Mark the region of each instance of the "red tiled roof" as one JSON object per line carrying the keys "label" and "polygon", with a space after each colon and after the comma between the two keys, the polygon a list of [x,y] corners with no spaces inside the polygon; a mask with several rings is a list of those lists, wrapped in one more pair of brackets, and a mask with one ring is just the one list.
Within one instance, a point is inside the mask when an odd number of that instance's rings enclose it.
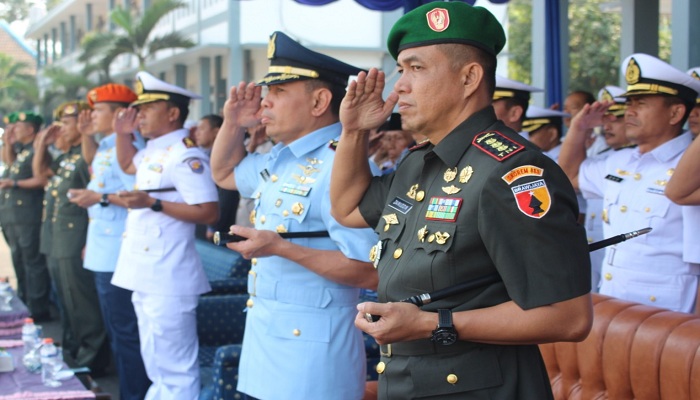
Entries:
{"label": "red tiled roof", "polygon": [[20,42],[18,38],[11,32],[8,25],[0,20],[0,52],[8,55],[18,61],[25,62],[28,66],[23,72],[33,75],[36,75],[36,61],[33,53],[27,49],[26,45]]}

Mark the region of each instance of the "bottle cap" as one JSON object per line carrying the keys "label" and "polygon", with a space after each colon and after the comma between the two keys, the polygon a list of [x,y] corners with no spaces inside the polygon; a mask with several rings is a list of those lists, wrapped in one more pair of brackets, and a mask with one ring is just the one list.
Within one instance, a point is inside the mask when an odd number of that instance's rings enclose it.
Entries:
{"label": "bottle cap", "polygon": [[34,321],[33,319],[28,317],[29,318],[25,318],[24,323],[27,324],[32,323],[33,325]]}
{"label": "bottle cap", "polygon": [[51,338],[45,338],[42,340],[42,344],[53,344],[53,339]]}

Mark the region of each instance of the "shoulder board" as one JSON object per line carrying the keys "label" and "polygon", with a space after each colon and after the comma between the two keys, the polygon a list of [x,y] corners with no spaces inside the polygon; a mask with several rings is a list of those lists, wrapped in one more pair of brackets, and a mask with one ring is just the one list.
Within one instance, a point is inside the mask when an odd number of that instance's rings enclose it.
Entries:
{"label": "shoulder board", "polygon": [[408,149],[409,151],[413,151],[419,149],[428,145],[429,143],[430,145],[429,139],[426,138]]}
{"label": "shoulder board", "polygon": [[186,137],[182,140],[185,147],[190,148],[196,147],[196,143],[190,138],[188,137]]}
{"label": "shoulder board", "polygon": [[636,148],[637,146],[637,144],[628,144],[630,145],[623,146],[619,148],[615,149],[615,151],[619,151],[625,149],[632,148]]}
{"label": "shoulder board", "polygon": [[328,146],[331,150],[336,151],[338,143],[338,140],[330,140]]}
{"label": "shoulder board", "polygon": [[512,140],[500,133],[495,131],[487,131],[479,134],[474,137],[472,144],[498,161],[502,161],[517,153],[525,148],[524,146]]}

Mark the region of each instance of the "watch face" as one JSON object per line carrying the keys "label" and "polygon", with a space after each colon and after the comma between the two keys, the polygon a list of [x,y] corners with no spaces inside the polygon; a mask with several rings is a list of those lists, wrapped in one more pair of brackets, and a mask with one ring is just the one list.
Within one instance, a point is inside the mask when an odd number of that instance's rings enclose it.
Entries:
{"label": "watch face", "polygon": [[454,331],[446,329],[439,329],[433,333],[432,340],[434,342],[441,345],[450,345],[454,344],[457,340],[457,335]]}

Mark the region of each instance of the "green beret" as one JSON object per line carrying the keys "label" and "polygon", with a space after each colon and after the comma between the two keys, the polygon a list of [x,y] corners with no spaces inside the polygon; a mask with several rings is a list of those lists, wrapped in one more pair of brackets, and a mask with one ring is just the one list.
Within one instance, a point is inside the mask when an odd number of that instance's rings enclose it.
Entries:
{"label": "green beret", "polygon": [[18,113],[17,112],[13,112],[9,114],[4,116],[3,118],[3,122],[7,125],[8,124],[13,124],[17,122]]}
{"label": "green beret", "polygon": [[408,48],[447,43],[456,43],[469,45],[477,47],[494,56],[498,54],[505,45],[506,39],[502,26],[498,21],[489,11],[482,7],[474,7],[464,2],[455,1],[451,2],[432,2],[416,8],[402,16],[395,24],[389,34],[387,42],[388,50],[394,59],[397,59],[399,52]]}
{"label": "green beret", "polygon": [[25,122],[35,124],[40,126],[43,122],[43,118],[39,115],[31,111],[23,111],[17,113],[17,118],[16,122]]}

